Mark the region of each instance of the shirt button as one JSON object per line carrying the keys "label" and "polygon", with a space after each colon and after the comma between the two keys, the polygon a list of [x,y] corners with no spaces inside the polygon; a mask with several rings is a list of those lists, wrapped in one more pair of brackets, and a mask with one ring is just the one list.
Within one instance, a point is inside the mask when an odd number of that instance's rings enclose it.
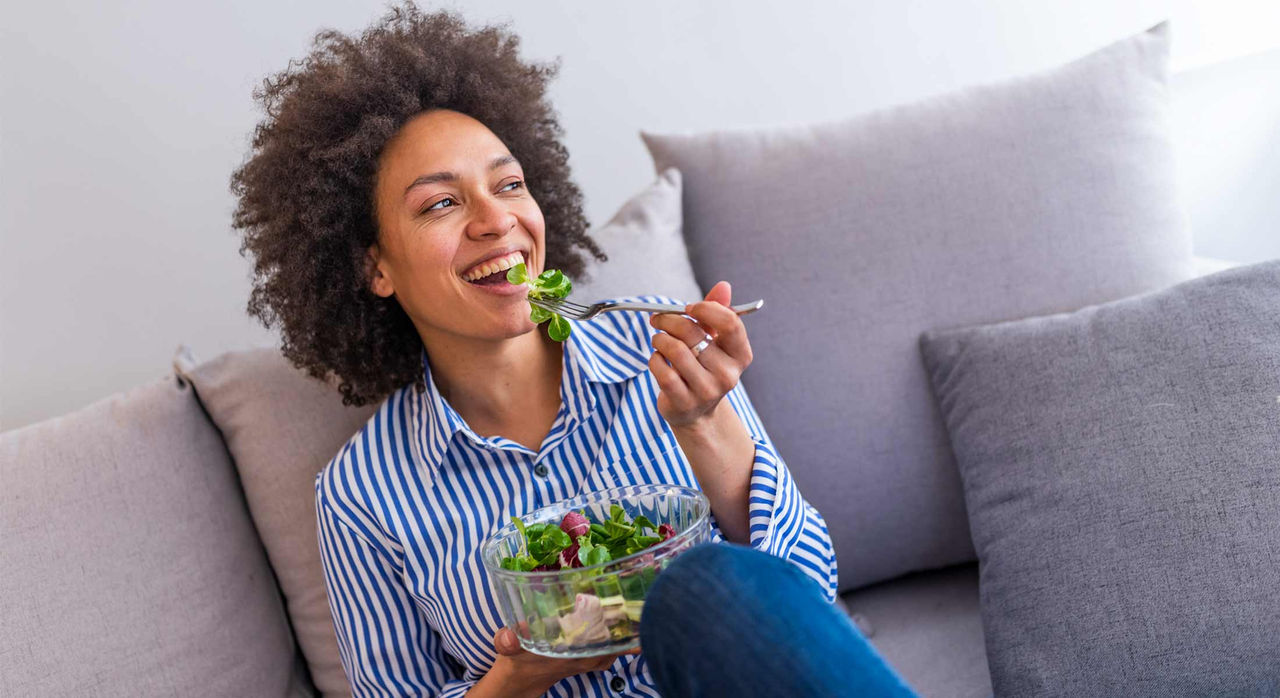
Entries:
{"label": "shirt button", "polygon": [[535,466],[534,471],[535,475],[544,478],[548,476],[549,470],[545,464],[540,463]]}
{"label": "shirt button", "polygon": [[617,692],[621,692],[625,688],[626,684],[623,678],[619,676],[614,676],[610,682],[610,686],[613,690]]}

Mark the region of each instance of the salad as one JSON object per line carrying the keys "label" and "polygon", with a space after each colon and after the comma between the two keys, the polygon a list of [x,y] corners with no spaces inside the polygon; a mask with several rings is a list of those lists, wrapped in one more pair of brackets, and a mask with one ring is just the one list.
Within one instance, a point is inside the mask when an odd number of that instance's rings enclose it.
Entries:
{"label": "salad", "polygon": [[[500,567],[506,570],[526,572],[560,571],[569,573],[558,580],[561,584],[532,584],[521,600],[531,633],[559,648],[576,647],[637,637],[644,598],[657,573],[669,560],[642,559],[638,566],[606,574],[593,569],[574,574],[575,569],[595,566],[639,552],[677,535],[671,524],[655,525],[642,514],[630,521],[622,507],[612,504],[609,519],[592,523],[582,510],[565,513],[558,527],[552,523],[526,524],[517,517],[512,519],[520,534],[520,545],[516,555],[503,557]],[[562,588],[567,580],[572,597]]]}
{"label": "salad", "polygon": [[[507,271],[507,281],[515,286],[525,284],[529,286],[528,298],[542,297],[562,299],[568,296],[572,289],[572,281],[559,270],[550,269],[544,271],[535,278],[529,279],[527,268],[524,263],[519,263]],[[548,334],[554,340],[563,342],[570,335],[571,327],[567,320],[557,313],[532,305],[531,320],[537,324],[549,321]]]}
{"label": "salad", "polygon": [[[558,527],[545,523],[527,525],[516,516],[511,519],[522,536],[520,555],[503,557],[501,568],[515,571],[538,572],[597,565],[628,555],[633,554],[675,535],[675,529],[669,524],[655,525],[642,515],[630,521],[621,506],[615,504],[610,507],[610,518],[602,523],[591,523],[583,511],[571,511],[566,513]],[[656,535],[645,535],[643,531],[653,531]]]}

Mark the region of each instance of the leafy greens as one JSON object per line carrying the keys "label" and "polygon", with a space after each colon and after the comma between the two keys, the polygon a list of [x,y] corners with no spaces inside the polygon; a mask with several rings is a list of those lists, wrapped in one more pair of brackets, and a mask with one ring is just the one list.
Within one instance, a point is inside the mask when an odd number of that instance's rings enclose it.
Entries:
{"label": "leafy greens", "polygon": [[[562,299],[568,296],[572,289],[572,281],[559,270],[545,270],[535,278],[530,279],[526,265],[520,262],[507,271],[507,281],[514,285],[528,284],[529,288],[528,298],[553,298]],[[531,319],[537,325],[549,320],[548,333],[553,340],[564,342],[570,334],[571,327],[567,320],[560,315],[532,304]]]}
{"label": "leafy greens", "polygon": [[[655,525],[642,514],[630,521],[621,506],[615,504],[610,507],[610,518],[602,522],[588,524],[584,512],[569,512],[558,527],[550,523],[526,524],[516,516],[511,518],[521,534],[521,547],[518,555],[504,557],[500,564],[501,568],[516,571],[546,571],[597,565],[641,551],[674,535],[675,531],[669,524]],[[586,534],[572,538],[566,530],[581,531]],[[657,535],[644,535],[645,530],[652,531]]]}

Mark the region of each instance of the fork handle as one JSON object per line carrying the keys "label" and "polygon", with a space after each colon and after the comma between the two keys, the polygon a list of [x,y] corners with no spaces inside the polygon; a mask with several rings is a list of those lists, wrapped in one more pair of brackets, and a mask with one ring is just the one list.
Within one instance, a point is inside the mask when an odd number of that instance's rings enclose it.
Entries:
{"label": "fork handle", "polygon": [[[660,313],[668,313],[683,314],[686,306],[669,304],[662,304],[635,302],[627,302],[603,308],[601,312],[625,310]],[[731,306],[730,309],[740,316],[751,313],[761,308],[765,302],[761,299],[753,302]]]}

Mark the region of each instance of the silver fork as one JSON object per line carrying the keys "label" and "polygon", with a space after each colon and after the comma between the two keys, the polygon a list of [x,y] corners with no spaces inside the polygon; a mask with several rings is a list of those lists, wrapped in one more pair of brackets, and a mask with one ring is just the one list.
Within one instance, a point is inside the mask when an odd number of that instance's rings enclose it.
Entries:
{"label": "silver fork", "polygon": [[[589,320],[602,313],[616,311],[632,311],[683,314],[685,306],[681,305],[637,302],[605,301],[595,303],[588,306],[561,299],[545,297],[529,298],[530,303],[544,309],[575,320]],[[729,307],[738,315],[744,315],[760,309],[763,305],[763,299],[752,302]]]}

